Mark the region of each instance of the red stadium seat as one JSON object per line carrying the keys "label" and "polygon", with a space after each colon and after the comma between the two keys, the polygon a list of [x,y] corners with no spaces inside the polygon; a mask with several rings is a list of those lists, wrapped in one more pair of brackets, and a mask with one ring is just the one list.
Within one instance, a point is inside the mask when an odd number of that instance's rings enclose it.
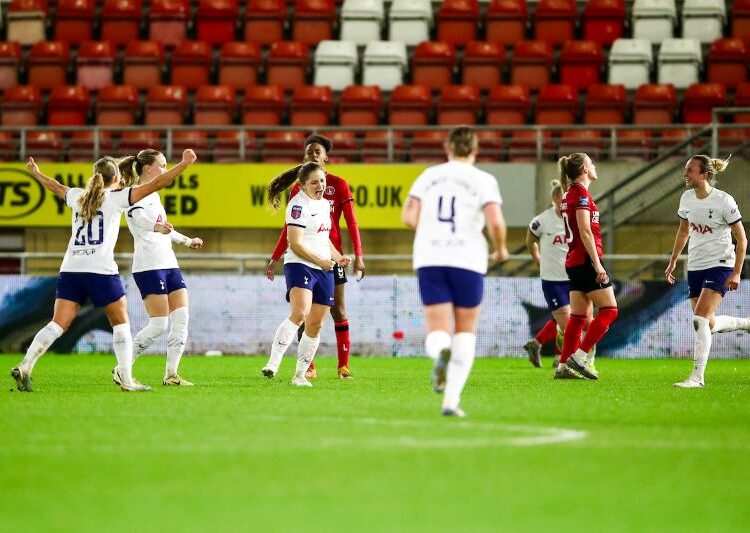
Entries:
{"label": "red stadium seat", "polygon": [[723,84],[715,83],[698,83],[688,87],[684,95],[682,105],[683,122],[690,124],[705,124],[712,122],[712,109],[715,107],[725,107],[728,105],[727,90]]}
{"label": "red stadium seat", "polygon": [[335,5],[333,0],[294,0],[294,6],[292,18],[292,39],[307,45],[315,45],[324,40],[328,40],[332,39],[333,33],[333,25],[336,15]]}
{"label": "red stadium seat", "polygon": [[154,0],[149,15],[149,39],[160,42],[168,46],[172,46],[177,44],[186,38],[187,32],[187,23],[190,13],[189,0]]}
{"label": "red stadium seat", "polygon": [[127,44],[124,54],[123,65],[123,83],[135,86],[140,89],[146,89],[152,86],[161,84],[162,73],[162,65],[164,61],[164,53],[162,41],[134,41]]}
{"label": "red stadium seat", "polygon": [[128,42],[140,39],[140,26],[143,13],[142,0],[105,0],[100,17],[101,23],[101,39],[117,45],[125,46]]}
{"label": "red stadium seat", "polygon": [[467,43],[464,52],[463,60],[462,83],[468,85],[473,85],[481,89],[486,90],[500,84],[502,80],[502,68],[505,58],[505,53],[501,44],[494,42],[481,42],[473,41]]}
{"label": "red stadium seat", "polygon": [[171,83],[193,89],[210,83],[210,68],[212,56],[212,49],[209,43],[202,41],[182,41],[176,46],[172,55],[171,78]]}
{"label": "red stadium seat", "polygon": [[446,155],[444,145],[446,134],[444,131],[427,130],[429,131],[418,131],[414,132],[408,151],[410,161],[414,163],[436,163],[445,161]]}
{"label": "red stadium seat", "polygon": [[262,86],[248,86],[243,100],[242,109],[242,124],[246,125],[261,126],[277,126],[281,124],[282,117],[285,107],[284,93],[281,87],[273,85],[266,85]]}
{"label": "red stadium seat", "polygon": [[187,105],[187,92],[183,87],[172,85],[157,85],[149,88],[147,94],[147,98],[145,106],[145,115],[144,124],[148,126],[171,126],[182,125],[184,122],[184,115]]}
{"label": "red stadium seat", "polygon": [[209,140],[207,132],[203,130],[193,129],[187,130],[177,130],[172,133],[172,154],[181,154],[184,150],[189,148],[194,150],[199,154],[208,153]]}
{"label": "red stadium seat", "polygon": [[95,5],[94,0],[59,0],[56,11],[54,31],[54,40],[67,43],[78,43],[92,39],[93,29],[93,21],[95,13]]}
{"label": "red stadium seat", "polygon": [[330,124],[330,118],[333,105],[333,92],[329,86],[300,86],[295,89],[291,99],[290,110],[290,126],[324,126]]}
{"label": "red stadium seat", "polygon": [[245,14],[244,41],[265,45],[280,41],[284,38],[284,26],[287,13],[287,8],[285,0],[248,0]]}
{"label": "red stadium seat", "polygon": [[392,92],[388,108],[389,124],[396,126],[423,126],[429,124],[429,117],[432,107],[432,101],[429,87],[422,85],[398,85]]}
{"label": "red stadium seat", "polygon": [[162,150],[162,145],[160,137],[158,133],[152,130],[134,130],[122,132],[118,148],[115,153],[121,156],[134,155],[144,149],[148,148],[158,150]]}
{"label": "red stadium seat", "polygon": [[37,86],[43,89],[50,89],[55,86],[66,84],[66,75],[68,67],[69,57],[69,48],[67,43],[51,41],[42,41],[33,45],[30,52],[28,62],[28,84]]}
{"label": "red stadium seat", "polygon": [[522,125],[526,124],[528,115],[531,105],[529,90],[526,86],[516,85],[500,85],[492,88],[489,94],[486,105],[486,121],[487,125],[503,126],[509,126]]}
{"label": "red stadium seat", "polygon": [[553,85],[547,85],[541,88],[537,99],[536,120],[536,124],[562,125],[575,124],[579,104],[576,89],[570,85],[558,84]]}
{"label": "red stadium seat", "polygon": [[345,88],[341,95],[339,110],[339,124],[342,126],[375,126],[379,124],[380,116],[383,106],[383,101],[381,91],[378,86],[364,86],[352,85]]}
{"label": "red stadium seat", "polygon": [[26,135],[26,150],[29,155],[33,156],[36,161],[54,162],[63,160],[63,139],[59,132],[46,130],[40,131],[29,131]]}
{"label": "red stadium seat", "polygon": [[99,131],[99,151],[95,152],[94,147],[96,135],[94,131],[88,130],[83,131],[75,131],[71,133],[68,151],[68,161],[82,161],[89,162],[97,159],[104,154],[109,154],[113,152],[113,140],[111,132],[107,131]]}
{"label": "red stadium seat", "polygon": [[11,0],[7,13],[7,40],[17,42],[23,46],[31,45],[37,42],[45,40],[45,25],[48,11],[46,0]]}
{"label": "red stadium seat", "polygon": [[[739,107],[750,107],[750,82],[746,82],[738,85],[735,92],[735,97],[734,106]],[[734,123],[745,123],[750,124],[750,113],[736,113],[734,116]]]}
{"label": "red stadium seat", "polygon": [[[215,135],[213,151],[213,161],[219,163],[223,163],[245,161],[253,161],[257,160],[257,144],[255,132],[249,131],[242,132],[233,129],[218,131]],[[241,151],[244,143],[244,155]]]}
{"label": "red stadium seat", "polygon": [[194,124],[199,125],[233,125],[236,108],[236,95],[234,87],[221,85],[213,86],[206,85],[198,88],[195,98],[194,111]]}
{"label": "red stadium seat", "polygon": [[137,89],[130,85],[122,85],[118,86],[110,86],[102,88],[98,94],[96,110],[96,124],[102,126],[129,126],[135,124],[135,117],[139,107],[139,102]]}
{"label": "red stadium seat", "polygon": [[299,160],[299,156],[302,151],[306,137],[305,133],[301,131],[289,130],[273,131],[266,134],[263,144],[263,148],[261,152],[261,160],[267,162],[295,162]]}
{"label": "red stadium seat", "polygon": [[600,45],[593,41],[567,41],[563,47],[560,57],[560,82],[574,87],[579,90],[600,82],[601,67],[604,62],[604,54]]}
{"label": "red stadium seat", "polygon": [[474,41],[477,37],[478,21],[480,19],[479,10],[479,4],[478,0],[443,0],[439,8],[437,16],[438,21],[437,26],[437,40],[443,42],[455,45],[464,45],[470,41]]}
{"label": "red stadium seat", "polygon": [[605,145],[604,135],[602,131],[597,129],[577,129],[575,130],[565,130],[561,132],[558,149],[558,155],[561,156],[573,153],[582,152],[587,154],[596,161],[602,156]]}
{"label": "red stadium seat", "polygon": [[246,86],[256,85],[258,70],[261,60],[261,50],[258,44],[247,42],[226,42],[221,48],[218,63],[218,81],[220,85],[227,85],[243,91]]}
{"label": "red stadium seat", "polygon": [[591,85],[588,89],[583,111],[584,115],[583,124],[599,124],[603,125],[612,124],[623,124],[625,121],[625,116],[627,105],[627,96],[625,87],[622,85],[611,85],[603,84],[601,85]]}
{"label": "red stadium seat", "polygon": [[537,40],[535,41],[524,41],[518,42],[515,46],[511,60],[511,80],[513,84],[525,85],[531,89],[535,90],[549,83],[551,74],[551,70],[553,59],[552,49],[550,45],[544,41]]}
{"label": "red stadium seat", "polygon": [[577,17],[577,5],[576,0],[539,0],[536,5],[535,20],[535,39],[544,41],[551,45],[559,45],[568,40],[574,39],[574,34],[575,24]]}
{"label": "red stadium seat", "polygon": [[506,46],[513,45],[517,42],[526,39],[527,4],[525,0],[492,0],[487,10],[486,23],[486,40],[492,42],[498,43]]}
{"label": "red stadium seat", "polygon": [[[390,131],[370,131],[366,132],[363,141],[361,151],[361,161],[365,163],[387,162],[394,161],[404,161],[407,155],[404,135],[400,132],[393,132],[392,137]],[[392,143],[392,157],[389,158],[389,142]]]}
{"label": "red stadium seat", "polygon": [[453,45],[443,42],[425,41],[418,44],[413,53],[412,68],[412,83],[416,85],[424,85],[435,91],[439,90],[444,86],[452,83],[453,73],[456,63],[456,54]]}
{"label": "red stadium seat", "polygon": [[22,59],[22,51],[19,42],[0,42],[0,91],[18,84],[18,74]]}
{"label": "red stadium seat", "polygon": [[212,44],[221,44],[235,40],[235,25],[239,15],[239,11],[237,0],[200,0],[196,18],[197,36],[197,40],[206,42]]}
{"label": "red stadium seat", "polygon": [[86,124],[86,120],[89,108],[89,92],[86,87],[61,85],[57,86],[52,89],[47,107],[47,124],[51,126],[81,126]]}
{"label": "red stadium seat", "polygon": [[479,112],[481,104],[479,89],[471,85],[449,85],[442,89],[438,99],[437,108],[437,124],[446,126],[449,125],[471,125],[477,123],[477,116]]}
{"label": "red stadium seat", "polygon": [[298,86],[306,85],[306,73],[309,61],[308,48],[306,44],[294,41],[283,41],[273,43],[270,48],[267,66],[267,83],[280,86],[285,90],[292,90]]}
{"label": "red stadium seat", "polygon": [[321,131],[322,134],[331,139],[335,149],[329,155],[329,164],[342,164],[355,162],[359,160],[359,150],[356,133],[349,131],[336,130],[334,131]]}
{"label": "red stadium seat", "polygon": [[735,88],[738,84],[748,81],[748,66],[750,62],[750,49],[744,40],[737,38],[715,39],[708,54],[707,81],[711,83],[721,83],[731,88]]}
{"label": "red stadium seat", "polygon": [[13,133],[8,131],[0,131],[0,161],[5,162],[10,162],[17,161],[17,157],[15,153],[15,149],[16,141]]}
{"label": "red stadium seat", "polygon": [[80,45],[76,61],[77,65],[77,84],[86,87],[91,90],[98,90],[113,83],[114,64],[116,55],[116,51],[113,44],[108,41],[86,41]]}
{"label": "red stadium seat", "polygon": [[626,17],[626,9],[625,0],[589,0],[584,8],[583,17],[583,39],[593,41],[603,46],[611,46],[615,40],[624,36],[624,24]]}
{"label": "red stadium seat", "polygon": [[744,39],[746,42],[750,41],[750,0],[734,0],[732,10],[732,22],[731,37]]}
{"label": "red stadium seat", "polygon": [[639,87],[636,91],[634,99],[634,106],[633,123],[642,125],[659,124],[670,124],[674,122],[675,110],[677,106],[677,99],[676,90],[674,86],[670,84],[647,84]]}
{"label": "red stadium seat", "polygon": [[2,111],[2,119],[0,123],[3,126],[34,126],[38,124],[39,117],[39,113],[41,106],[41,94],[38,86],[24,86],[18,85],[9,88],[4,91],[2,100],[0,102],[0,111]]}

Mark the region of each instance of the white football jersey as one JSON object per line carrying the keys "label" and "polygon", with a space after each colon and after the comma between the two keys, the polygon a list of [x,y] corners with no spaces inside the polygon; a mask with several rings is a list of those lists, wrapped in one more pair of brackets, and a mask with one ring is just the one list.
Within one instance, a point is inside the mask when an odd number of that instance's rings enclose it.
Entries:
{"label": "white football jersey", "polygon": [[169,235],[155,232],[141,227],[133,221],[135,216],[143,215],[148,219],[160,223],[166,223],[167,216],[158,193],[154,192],[133,205],[126,213],[126,219],[130,231],[134,239],[134,250],[132,272],[141,272],[150,270],[178,268],[177,260],[172,248],[172,241]]}
{"label": "white football jersey", "polygon": [[565,240],[565,231],[563,219],[555,211],[554,205],[534,218],[529,225],[529,231],[539,239],[540,257],[540,276],[542,280],[551,281],[567,281],[568,277],[565,268],[565,264],[568,246]]}
{"label": "white football jersey", "polygon": [[488,256],[488,245],[483,233],[485,222],[483,208],[490,203],[502,204],[498,183],[492,175],[466,163],[453,161],[427,168],[413,183],[409,195],[420,200],[420,211],[413,248],[413,269],[429,266],[445,266],[465,269],[484,274],[487,270]]}
{"label": "white football jersey", "polygon": [[72,234],[60,270],[62,272],[80,272],[102,274],[118,274],[118,268],[114,258],[114,249],[119,233],[121,214],[129,205],[130,188],[114,191],[105,191],[104,200],[96,215],[87,223],[82,220],[77,203],[78,198],[83,194],[84,190],[80,188],[69,188],[65,197],[66,205],[73,210],[72,219]]}
{"label": "white football jersey", "polygon": [[734,267],[735,253],[730,226],[741,221],[742,217],[734,198],[728,193],[714,188],[705,199],[698,199],[694,189],[689,189],[682,194],[678,210],[678,216],[688,221],[689,225],[688,262],[688,270],[692,271],[718,267]]}
{"label": "white football jersey", "polygon": [[[286,224],[289,228],[294,226],[304,228],[303,242],[311,251],[324,258],[331,259],[329,234],[331,226],[330,207],[329,201],[325,198],[318,200],[311,198],[301,191],[289,200],[286,211]],[[297,256],[289,245],[284,257],[284,263],[301,263],[310,267],[321,270],[319,266]]]}

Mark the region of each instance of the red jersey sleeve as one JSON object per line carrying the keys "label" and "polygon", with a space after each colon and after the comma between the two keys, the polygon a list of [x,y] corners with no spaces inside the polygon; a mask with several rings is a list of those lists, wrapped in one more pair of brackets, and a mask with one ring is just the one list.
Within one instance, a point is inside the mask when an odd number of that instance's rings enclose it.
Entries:
{"label": "red jersey sleeve", "polygon": [[275,261],[279,260],[285,251],[288,245],[287,234],[287,227],[285,224],[274,249],[272,253],[271,259]]}
{"label": "red jersey sleeve", "polygon": [[345,203],[343,207],[343,213],[352,242],[353,250],[355,256],[362,256],[363,253],[360,234],[352,200],[351,199]]}

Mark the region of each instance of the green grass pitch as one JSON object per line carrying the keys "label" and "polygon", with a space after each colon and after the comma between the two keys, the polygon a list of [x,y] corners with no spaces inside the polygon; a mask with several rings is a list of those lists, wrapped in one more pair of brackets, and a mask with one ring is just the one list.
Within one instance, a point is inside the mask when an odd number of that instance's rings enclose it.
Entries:
{"label": "green grass pitch", "polygon": [[670,384],[688,375],[690,360],[598,360],[599,382],[553,381],[549,362],[539,371],[522,359],[478,360],[463,399],[467,420],[439,417],[439,397],[428,389],[428,359],[353,358],[354,381],[335,380],[335,359],[318,360],[320,377],[311,389],[299,390],[289,384],[294,362],[287,357],[277,378],[267,381],[259,372],[265,357],[184,358],[180,373],[197,384],[194,388],[162,388],[163,357],[144,357],[135,364],[135,376],[156,389],[149,393],[122,393],[109,380],[113,356],[45,356],[35,368],[35,393],[10,391],[14,383],[7,373],[21,356],[0,356],[5,378],[0,407],[4,427],[0,458],[0,528],[4,531],[469,531],[747,531],[750,527],[750,360],[710,360],[704,390],[675,390]]}

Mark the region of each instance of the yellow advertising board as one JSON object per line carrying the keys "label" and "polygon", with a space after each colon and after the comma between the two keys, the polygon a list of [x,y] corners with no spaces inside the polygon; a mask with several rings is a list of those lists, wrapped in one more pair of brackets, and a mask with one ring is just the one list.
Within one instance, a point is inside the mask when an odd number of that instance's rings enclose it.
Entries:
{"label": "yellow advertising board", "polygon": [[[197,164],[191,167],[168,188],[161,192],[162,200],[170,222],[177,227],[208,228],[279,228],[283,223],[283,207],[275,214],[267,209],[267,186],[273,177],[291,166],[283,164]],[[352,164],[329,166],[329,171],[347,180],[351,187],[359,224],[363,229],[405,229],[399,218],[402,208],[412,182],[427,165],[401,165]],[[47,191],[25,171],[25,165],[19,164],[0,165],[0,226],[11,227],[70,226],[71,216],[63,201]],[[71,187],[83,187],[91,174],[91,165],[71,163],[44,163],[39,166],[42,172]]]}

